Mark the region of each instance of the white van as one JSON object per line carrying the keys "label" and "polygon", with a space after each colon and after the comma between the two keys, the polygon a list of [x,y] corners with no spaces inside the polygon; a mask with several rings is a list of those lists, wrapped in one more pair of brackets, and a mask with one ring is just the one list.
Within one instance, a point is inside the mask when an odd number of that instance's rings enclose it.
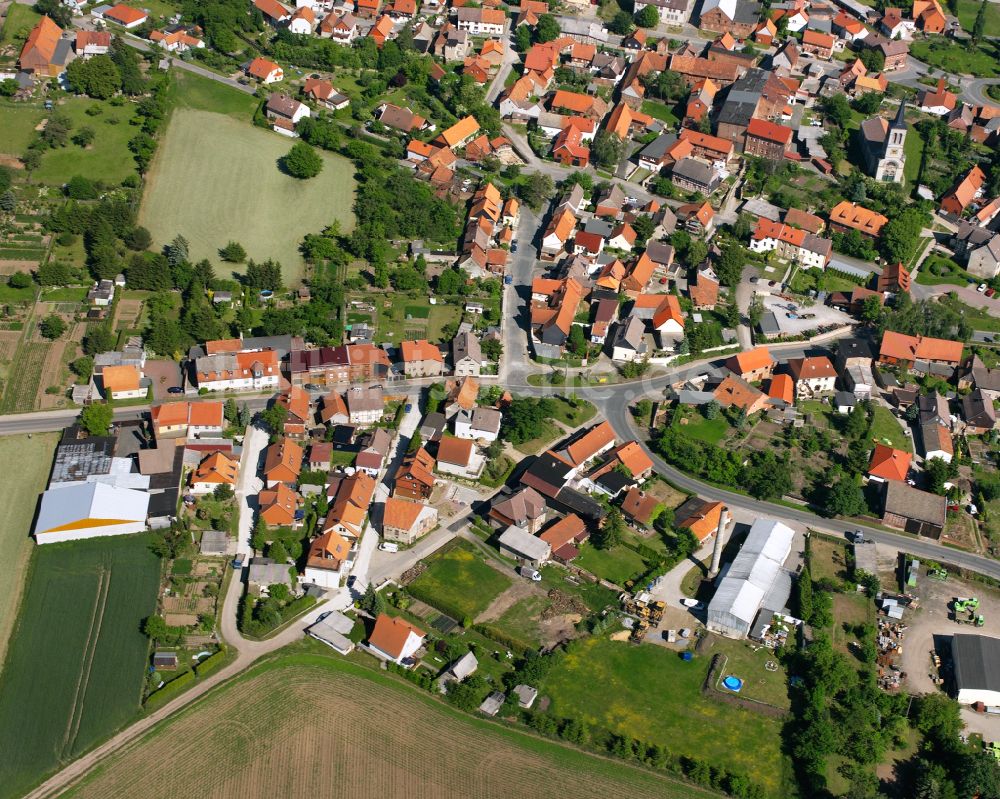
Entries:
{"label": "white van", "polygon": [[394,542],[383,542],[379,545],[379,549],[384,552],[395,553],[399,552],[399,545]]}

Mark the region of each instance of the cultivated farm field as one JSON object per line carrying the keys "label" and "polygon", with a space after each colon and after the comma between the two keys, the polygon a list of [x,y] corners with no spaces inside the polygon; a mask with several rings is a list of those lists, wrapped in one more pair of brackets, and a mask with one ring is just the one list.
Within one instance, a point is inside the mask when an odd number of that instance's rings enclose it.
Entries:
{"label": "cultivated farm field", "polygon": [[0,462],[17,466],[7,470],[4,481],[0,485],[0,498],[6,511],[0,522],[0,663],[2,663],[20,599],[33,544],[29,534],[36,505],[35,498],[44,489],[51,466],[54,449],[58,434],[42,434],[10,436],[0,438]]}
{"label": "cultivated farm field", "polygon": [[315,179],[298,180],[280,172],[277,163],[292,147],[292,141],[226,115],[180,107],[173,114],[147,178],[147,186],[140,212],[140,223],[149,229],[156,245],[164,245],[180,233],[189,241],[192,260],[208,259],[219,264],[218,250],[232,240],[240,241],[250,257],[258,262],[271,258],[281,262],[286,283],[295,283],[301,277],[304,264],[298,248],[306,233],[317,233],[337,219],[345,233],[353,229],[354,178],[350,161],[324,152],[324,169]]}
{"label": "cultivated farm field", "polygon": [[149,550],[150,535],[140,535],[38,546],[31,556],[30,575],[0,682],[0,798],[18,797],[56,768],[84,752],[131,720],[138,712],[149,643],[140,630],[141,620],[155,611],[160,562]]}
{"label": "cultivated farm field", "polygon": [[[179,796],[250,799],[306,795],[359,799],[407,796],[416,799],[538,799],[555,796],[595,799],[620,796],[642,799],[681,799],[715,794],[616,761],[591,756],[577,750],[466,715],[386,674],[326,654],[283,654],[220,688],[153,732],[137,745],[107,761],[69,795],[81,799],[132,797],[173,799]],[[317,649],[319,644],[304,644],[301,649]]]}

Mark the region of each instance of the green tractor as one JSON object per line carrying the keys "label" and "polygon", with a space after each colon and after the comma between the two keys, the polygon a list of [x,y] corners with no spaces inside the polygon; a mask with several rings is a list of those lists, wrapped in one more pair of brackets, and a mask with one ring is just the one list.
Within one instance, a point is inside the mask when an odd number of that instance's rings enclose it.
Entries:
{"label": "green tractor", "polygon": [[928,577],[935,580],[944,581],[948,578],[948,574],[947,570],[943,569],[929,569],[927,573]]}

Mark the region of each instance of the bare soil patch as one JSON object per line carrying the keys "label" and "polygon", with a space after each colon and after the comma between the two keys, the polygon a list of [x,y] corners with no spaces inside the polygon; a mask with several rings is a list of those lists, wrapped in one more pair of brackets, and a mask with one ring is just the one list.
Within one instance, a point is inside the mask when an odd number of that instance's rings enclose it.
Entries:
{"label": "bare soil patch", "polygon": [[520,580],[515,582],[506,590],[495,598],[487,608],[475,619],[476,623],[482,623],[497,620],[508,610],[519,601],[533,595],[543,596],[544,591],[527,580]]}
{"label": "bare soil patch", "polygon": [[39,264],[37,260],[24,260],[0,259],[0,275],[11,275],[17,272],[29,272],[38,268]]}

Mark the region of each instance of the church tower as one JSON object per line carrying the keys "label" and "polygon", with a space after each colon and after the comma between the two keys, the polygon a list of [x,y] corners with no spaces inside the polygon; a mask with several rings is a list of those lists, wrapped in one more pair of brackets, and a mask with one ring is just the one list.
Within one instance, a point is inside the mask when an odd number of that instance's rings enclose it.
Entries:
{"label": "church tower", "polygon": [[905,101],[900,103],[896,116],[893,121],[888,127],[885,138],[885,147],[881,157],[878,161],[875,177],[878,181],[901,183],[904,177],[905,157],[905,142],[908,129],[905,119]]}

